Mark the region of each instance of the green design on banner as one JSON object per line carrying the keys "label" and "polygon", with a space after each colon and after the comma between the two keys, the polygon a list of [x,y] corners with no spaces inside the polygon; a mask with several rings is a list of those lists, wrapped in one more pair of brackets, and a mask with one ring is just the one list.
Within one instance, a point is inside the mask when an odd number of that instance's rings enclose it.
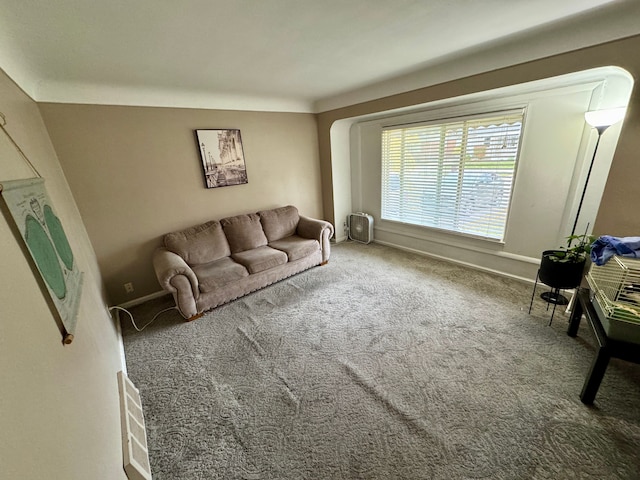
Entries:
{"label": "green design on banner", "polygon": [[59,299],[63,299],[66,294],[66,288],[64,276],[57,257],[56,252],[47,234],[41,224],[31,215],[27,215],[25,222],[25,239],[28,247],[45,281]]}
{"label": "green design on banner", "polygon": [[74,334],[78,315],[83,277],[60,220],[48,195],[42,178],[25,179],[4,181],[0,182],[0,193],[13,218],[31,258],[41,277],[48,296],[52,301],[61,321],[64,335]]}
{"label": "green design on banner", "polygon": [[45,205],[43,209],[45,221],[57,252],[60,258],[68,270],[72,270],[73,266],[73,254],[61,223],[49,205]]}

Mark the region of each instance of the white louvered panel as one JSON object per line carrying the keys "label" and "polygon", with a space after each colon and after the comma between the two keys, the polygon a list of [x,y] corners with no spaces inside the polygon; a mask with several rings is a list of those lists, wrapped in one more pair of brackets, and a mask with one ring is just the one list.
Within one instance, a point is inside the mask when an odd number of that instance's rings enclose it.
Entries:
{"label": "white louvered panel", "polygon": [[120,371],[117,375],[120,398],[121,423],[123,446],[123,465],[128,478],[132,480],[151,480],[152,478],[149,461],[145,426],[141,400],[139,392],[124,372]]}

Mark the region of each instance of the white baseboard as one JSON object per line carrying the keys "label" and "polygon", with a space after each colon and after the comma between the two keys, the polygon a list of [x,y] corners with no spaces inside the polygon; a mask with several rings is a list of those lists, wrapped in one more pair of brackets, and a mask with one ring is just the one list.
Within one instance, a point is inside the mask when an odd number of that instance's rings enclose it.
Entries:
{"label": "white baseboard", "polygon": [[121,325],[119,312],[117,309],[110,312],[112,319],[115,323],[119,346],[120,353],[121,367],[122,371],[126,374],[127,372],[126,359]]}
{"label": "white baseboard", "polygon": [[428,257],[430,257],[464,266],[496,275],[520,281],[533,285],[535,281],[528,278],[515,275],[470,263],[439,255],[426,252],[408,247],[406,247],[389,242],[377,240],[374,239],[374,243],[376,243]]}
{"label": "white baseboard", "polygon": [[118,305],[123,308],[128,308],[139,305],[153,299],[159,298],[166,295],[169,295],[169,293],[165,291],[160,291],[145,296],[134,299]]}
{"label": "white baseboard", "polygon": [[[122,333],[120,310],[115,308],[109,311],[116,326],[116,330],[117,334],[120,352],[122,370],[126,375],[127,371],[125,351]],[[169,294],[165,291],[160,291],[152,294],[137,298],[119,305],[117,306],[126,309],[138,305],[150,300],[156,299]]]}
{"label": "white baseboard", "polygon": [[338,237],[336,235],[335,239],[335,243],[340,243],[345,241],[349,239],[348,238],[346,235],[345,235]]}

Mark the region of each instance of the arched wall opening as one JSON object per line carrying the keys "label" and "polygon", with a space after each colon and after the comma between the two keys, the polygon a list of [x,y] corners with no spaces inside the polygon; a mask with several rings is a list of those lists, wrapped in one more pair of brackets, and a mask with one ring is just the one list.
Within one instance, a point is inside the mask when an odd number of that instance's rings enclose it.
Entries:
{"label": "arched wall opening", "polygon": [[[633,78],[626,70],[616,67],[601,67],[570,74],[417,105],[338,120],[331,125],[331,168],[336,241],[347,239],[345,222],[348,213],[361,210],[374,216],[374,237],[377,242],[447,259],[509,276],[530,280],[534,278],[541,251],[560,246],[571,231],[597,138],[597,132],[585,122],[584,112],[628,105],[633,87]],[[432,229],[382,220],[380,215],[381,191],[381,155],[380,134],[385,125],[426,121],[495,110],[523,105],[527,110],[521,150],[514,186],[504,242],[491,242],[455,235]],[[601,138],[576,230],[581,233],[592,231],[621,129],[622,122],[608,128]]]}

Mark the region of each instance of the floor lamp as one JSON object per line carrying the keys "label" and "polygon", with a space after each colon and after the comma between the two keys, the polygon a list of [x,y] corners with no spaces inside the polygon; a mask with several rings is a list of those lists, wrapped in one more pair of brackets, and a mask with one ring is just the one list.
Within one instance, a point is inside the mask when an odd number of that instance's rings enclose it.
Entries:
{"label": "floor lamp", "polygon": [[602,135],[608,127],[622,120],[626,112],[626,107],[617,108],[593,111],[587,111],[585,114],[585,119],[588,124],[597,130],[598,136],[591,161],[585,181],[573,226],[570,235],[574,236],[583,203],[592,170],[595,160],[599,143]]}
{"label": "floor lamp", "polygon": [[[590,177],[595,160],[601,136],[608,127],[622,120],[626,112],[626,107],[617,108],[585,112],[585,120],[589,125],[597,130],[598,136],[581,195],[576,214],[574,223],[571,232],[571,236],[574,236]],[[570,303],[568,299],[559,293],[559,289],[557,289],[541,294],[541,297],[550,303],[554,303],[554,307],[549,324],[550,326],[555,312],[556,305],[560,304],[564,305]],[[532,294],[529,312],[530,314],[538,278],[536,276],[536,283]]]}

